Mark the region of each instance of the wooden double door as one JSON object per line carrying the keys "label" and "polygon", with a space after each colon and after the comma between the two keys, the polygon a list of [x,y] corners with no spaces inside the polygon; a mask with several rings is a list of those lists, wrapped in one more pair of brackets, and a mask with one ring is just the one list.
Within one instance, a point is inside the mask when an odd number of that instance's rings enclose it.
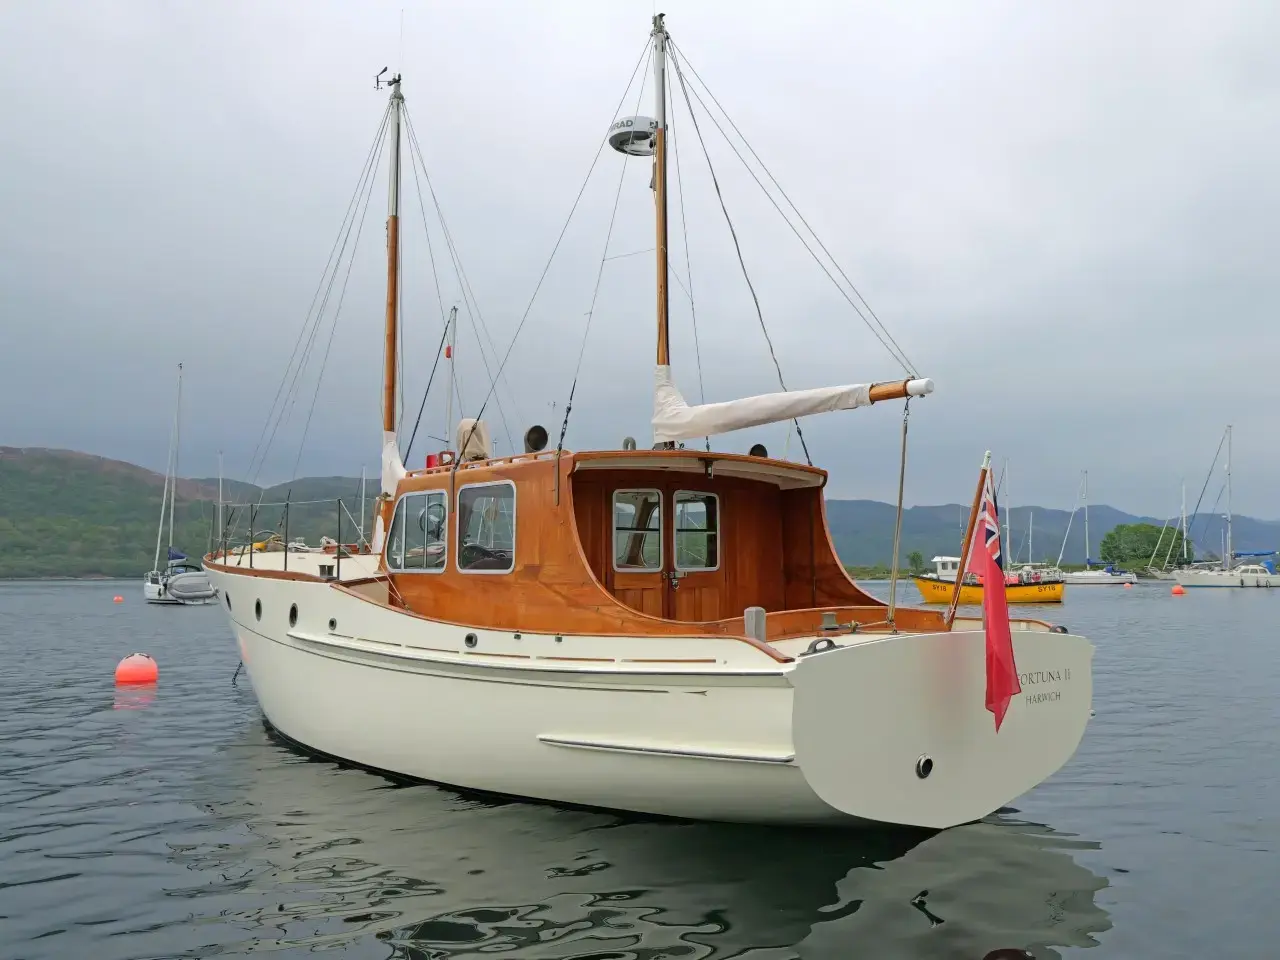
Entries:
{"label": "wooden double door", "polygon": [[620,602],[649,615],[665,619],[692,622],[716,620],[725,616],[721,609],[725,588],[725,566],[723,554],[721,496],[686,480],[607,489],[610,543],[606,558],[609,589]]}

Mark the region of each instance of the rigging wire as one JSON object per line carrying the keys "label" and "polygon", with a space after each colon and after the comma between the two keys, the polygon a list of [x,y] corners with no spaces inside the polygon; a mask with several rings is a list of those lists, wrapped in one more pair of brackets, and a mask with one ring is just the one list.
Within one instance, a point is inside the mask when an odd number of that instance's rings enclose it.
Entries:
{"label": "rigging wire", "polygon": [[[497,350],[462,263],[429,175],[414,126],[406,110],[406,126],[409,136],[411,164],[421,163],[423,176],[432,199],[451,260],[458,278],[463,301],[475,332],[481,358],[486,371],[496,388],[497,384],[479,333],[484,332],[496,361]],[[514,442],[499,395],[496,399],[500,416],[509,444],[514,452]],[[508,394],[514,405],[514,391],[499,369],[498,378],[506,385]],[[417,172],[415,164],[415,182],[417,182]],[[419,184],[419,197],[421,203],[421,189]],[[479,329],[475,328],[478,319]]]}
{"label": "rigging wire", "polygon": [[[786,393],[787,387],[762,312],[758,297],[748,272],[734,225],[727,209],[715,170],[700,129],[690,98],[679,59],[673,55],[671,59],[681,89],[684,94],[687,108],[711,175],[714,188],[732,238],[739,263],[749,290],[782,390]],[[812,466],[812,461],[797,417],[792,419],[808,465]]]}
{"label": "rigging wire", "polygon": [[[606,262],[608,261],[608,249],[611,241],[622,190],[628,165],[624,161],[620,165],[620,172],[603,251],[599,266],[585,325],[583,336],[566,405],[557,447],[557,457],[562,451],[577,385],[593,319]],[[643,95],[644,82],[647,77],[652,58],[651,54],[646,63],[640,82],[636,108],[638,113],[640,99]]]}
{"label": "rigging wire", "polygon": [[439,363],[449,331],[448,323],[446,323],[427,384],[423,396],[415,423],[404,453],[403,462],[407,461],[409,456],[421,422],[426,403]]}
{"label": "rigging wire", "polygon": [[[248,484],[255,485],[277,435],[296,403],[301,377],[309,362],[319,330],[356,222],[354,216],[361,194],[365,195],[364,208],[360,219],[361,225],[367,210],[374,180],[373,175],[381,156],[391,111],[389,105],[385,111],[359,177],[312,301],[288,362],[246,472]],[[224,537],[238,529],[239,517],[238,505],[232,504],[225,521]],[[346,273],[349,279],[352,264],[349,260]],[[267,490],[264,486],[259,492],[259,501]]]}
{"label": "rigging wire", "polygon": [[[894,359],[898,361],[913,378],[918,375],[916,369],[901,347],[815,231],[801,213],[717,98],[678,47],[672,41],[671,45],[681,64],[688,66],[690,72],[720,111],[736,134],[804,226],[860,301],[872,320],[866,316],[813,251],[804,238],[772,197],[710,111],[706,111],[709,117],[774,207],[846,300]],[[695,88],[692,93],[707,110],[706,105]]]}
{"label": "rigging wire", "polygon": [[[302,455],[329,358],[355,258],[354,251],[348,261],[347,268],[332,319],[328,339],[317,376],[312,398],[291,475],[296,477]],[[358,245],[371,200],[374,178],[370,177],[368,182],[369,188],[365,198],[365,204],[355,236],[355,245]]]}
{"label": "rigging wire", "polygon": [[[1199,509],[1208,484],[1212,477],[1226,439],[1225,431],[1221,438],[1210,467],[1192,513],[1192,520],[1189,529],[1194,532],[1196,523],[1200,520]],[[1190,538],[1194,544],[1194,536]],[[1216,501],[1213,509],[1216,509]],[[1218,495],[1221,496],[1221,490]]]}
{"label": "rigging wire", "polygon": [[[685,290],[690,302],[696,365],[698,376],[700,403],[706,404],[705,385],[701,360],[695,300],[693,296],[691,266],[681,172],[673,110],[667,120],[672,140],[672,156],[676,172],[677,192],[679,199],[682,235],[686,262],[686,273],[689,288]],[[704,436],[706,452],[711,452],[710,435]]]}
{"label": "rigging wire", "polygon": [[276,407],[280,402],[300,347],[313,321],[312,315],[332,269],[336,271],[335,254],[341,259],[339,247],[343,240],[348,220],[352,216],[359,197],[363,191],[365,178],[369,175],[371,167],[376,161],[390,115],[389,104],[383,114],[340,225],[297,338],[252,454],[246,471],[247,483],[255,483],[264,463],[258,463],[259,453],[264,461],[272,441],[268,439],[265,450],[262,443],[277,416]]}
{"label": "rigging wire", "polygon": [[[500,375],[506,365],[531,312],[534,303],[543,284],[597,164],[607,142],[602,138],[590,166],[557,238],[528,303],[513,335],[499,368]],[[625,101],[637,74],[651,48],[647,36],[645,45],[633,68],[633,72],[623,93],[613,111],[615,117]],[[489,392],[481,406],[476,421],[480,419],[496,386],[496,380],[491,385]],[[468,443],[475,428],[474,424],[466,437]],[[455,472],[459,461],[455,459],[454,468]]]}

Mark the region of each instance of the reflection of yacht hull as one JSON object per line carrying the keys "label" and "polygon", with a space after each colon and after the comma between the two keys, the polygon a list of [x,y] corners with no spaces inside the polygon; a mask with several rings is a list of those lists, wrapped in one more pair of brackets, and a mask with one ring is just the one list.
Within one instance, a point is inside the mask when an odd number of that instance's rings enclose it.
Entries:
{"label": "reflection of yacht hull", "polygon": [[1183,570],[1176,573],[1177,582],[1184,587],[1225,588],[1273,588],[1280,587],[1280,575],[1264,574],[1242,574],[1234,571],[1208,570]]}
{"label": "reflection of yacht hull", "polygon": [[[941,828],[982,818],[1045,780],[1073,754],[1087,724],[1091,703],[1091,644],[1071,635],[1015,629],[1015,651],[1024,682],[998,735],[985,704],[985,636],[972,621],[949,633],[841,635],[839,646],[785,663],[724,665],[722,658],[747,645],[706,639],[544,636],[465,627],[407,615],[358,594],[370,584],[346,589],[321,581],[240,575],[209,567],[209,576],[225,597],[246,669],[267,720],[290,739],[320,753],[407,777],[499,794],[568,804],[703,820],[808,824],[874,821]],[[682,665],[634,658],[662,643],[705,646],[705,658]],[[929,758],[925,777],[916,771]]]}
{"label": "reflection of yacht hull", "polygon": [[1088,947],[1111,923],[1095,896],[1106,883],[1081,858],[1097,845],[1002,817],[933,835],[918,831],[776,831],[712,824],[668,824],[512,804],[489,804],[427,788],[387,790],[378,780],[322,763],[301,763],[262,737],[254,724],[227,750],[219,751],[192,786],[191,795],[243,836],[232,845],[209,840],[183,861],[214,881],[227,875],[246,878],[213,905],[219,910],[207,929],[237,931],[217,938],[224,953],[280,949],[375,949],[377,936],[416,956],[546,955],[550,943],[558,955],[669,955],[696,942],[696,957],[760,954],[844,955],[850,942],[875,941],[878,957],[983,956],[994,947],[1030,948],[1038,958],[1058,956],[1053,947]]}
{"label": "reflection of yacht hull", "polygon": [[[1007,603],[1059,603],[1063,601],[1064,586],[1062,582],[1006,585],[1005,591]],[[955,582],[925,575],[915,577],[915,583],[925,603],[950,604],[953,594]],[[983,603],[983,587],[979,585],[963,584],[960,589],[960,604],[979,605]]]}

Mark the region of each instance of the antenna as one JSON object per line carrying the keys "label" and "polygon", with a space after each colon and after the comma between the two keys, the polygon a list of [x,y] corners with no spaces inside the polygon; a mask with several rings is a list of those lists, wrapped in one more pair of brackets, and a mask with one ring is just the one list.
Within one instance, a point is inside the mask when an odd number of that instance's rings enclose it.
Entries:
{"label": "antenna", "polygon": [[380,72],[375,77],[375,90],[380,90],[385,85],[396,82],[398,76],[389,81],[384,81],[381,79],[383,75],[387,73],[388,67],[384,66]]}

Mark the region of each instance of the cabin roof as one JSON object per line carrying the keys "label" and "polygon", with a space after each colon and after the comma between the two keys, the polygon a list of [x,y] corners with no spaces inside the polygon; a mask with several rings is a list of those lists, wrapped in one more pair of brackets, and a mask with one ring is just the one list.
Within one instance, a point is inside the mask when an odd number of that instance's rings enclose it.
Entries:
{"label": "cabin roof", "polygon": [[573,471],[600,470],[655,470],[675,473],[704,474],[710,469],[714,476],[734,477],[772,483],[783,489],[823,487],[827,478],[826,471],[816,467],[780,460],[736,454],[677,449],[673,450],[595,451],[573,454]]}

